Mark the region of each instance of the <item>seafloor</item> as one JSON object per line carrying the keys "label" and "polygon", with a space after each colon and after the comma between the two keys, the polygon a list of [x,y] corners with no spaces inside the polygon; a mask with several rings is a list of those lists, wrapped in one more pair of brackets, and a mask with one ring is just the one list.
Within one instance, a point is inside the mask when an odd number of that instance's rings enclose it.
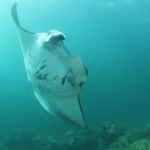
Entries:
{"label": "seafloor", "polygon": [[137,127],[126,124],[121,123],[119,124],[115,124],[105,123],[100,126],[92,129],[93,130],[81,130],[77,131],[71,130],[66,131],[62,134],[58,136],[47,135],[45,134],[41,134],[35,131],[26,131],[16,130],[12,133],[6,138],[2,141],[0,146],[0,150],[150,150],[150,124],[144,125]]}

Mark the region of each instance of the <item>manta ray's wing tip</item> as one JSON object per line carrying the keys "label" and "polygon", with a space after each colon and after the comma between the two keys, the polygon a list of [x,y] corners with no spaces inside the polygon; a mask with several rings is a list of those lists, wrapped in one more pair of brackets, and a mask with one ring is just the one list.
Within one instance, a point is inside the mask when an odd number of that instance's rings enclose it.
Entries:
{"label": "manta ray's wing tip", "polygon": [[14,2],[11,9],[11,13],[14,14],[14,12],[16,12],[17,7],[18,3],[19,2]]}
{"label": "manta ray's wing tip", "polygon": [[18,3],[16,1],[12,6],[11,11],[11,15],[13,19],[17,26],[19,26],[19,22],[17,12],[17,7]]}

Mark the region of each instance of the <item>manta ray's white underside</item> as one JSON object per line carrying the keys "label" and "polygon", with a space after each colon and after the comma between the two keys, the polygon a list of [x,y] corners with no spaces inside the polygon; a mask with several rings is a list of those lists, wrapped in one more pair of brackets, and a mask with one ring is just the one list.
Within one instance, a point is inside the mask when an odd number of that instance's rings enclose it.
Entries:
{"label": "manta ray's white underside", "polygon": [[65,37],[62,33],[55,30],[52,30],[47,33],[37,33],[35,34],[28,31],[21,26],[18,19],[17,10],[17,3],[15,3],[12,8],[12,17],[15,23],[17,31],[20,41],[23,53],[25,65],[29,82],[31,83],[35,94],[38,100],[41,104],[48,112],[54,116],[73,123],[82,127],[86,127],[83,115],[81,108],[79,99],[79,95],[81,88],[82,84],[86,81],[87,77],[87,70],[83,64],[80,58],[76,55],[71,55],[66,49],[63,43]]}

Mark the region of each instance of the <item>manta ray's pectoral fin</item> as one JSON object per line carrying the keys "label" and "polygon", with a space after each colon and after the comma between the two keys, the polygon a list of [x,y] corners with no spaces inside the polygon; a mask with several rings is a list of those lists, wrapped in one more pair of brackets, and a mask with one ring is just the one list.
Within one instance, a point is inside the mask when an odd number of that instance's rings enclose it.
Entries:
{"label": "manta ray's pectoral fin", "polygon": [[36,38],[36,34],[33,33],[28,31],[21,26],[18,18],[17,9],[17,3],[14,3],[11,10],[11,13],[13,20],[15,23],[17,31],[20,41],[22,48],[24,51],[24,53],[26,49],[27,51],[27,48],[32,41]]}
{"label": "manta ray's pectoral fin", "polygon": [[69,55],[68,58],[69,66],[71,74],[72,75],[66,74],[67,75],[62,78],[62,83],[61,83],[64,88],[65,84],[65,80],[68,80],[68,84],[69,83],[76,89],[76,93],[71,95],[51,95],[51,99],[52,101],[45,105],[45,109],[54,116],[75,124],[84,128],[86,128],[86,126],[84,118],[80,104],[79,95],[82,84],[86,81],[87,77],[87,73],[88,73],[86,68],[82,62],[82,60],[76,55]]}
{"label": "manta ray's pectoral fin", "polygon": [[73,95],[67,96],[51,95],[47,96],[49,97],[49,100],[47,101],[45,101],[41,95],[40,96],[36,90],[35,89],[35,94],[40,101],[41,105],[52,115],[57,118],[59,118],[66,121],[77,125],[83,128],[87,128],[83,114],[82,109],[80,105],[79,95],[78,94],[80,93]]}
{"label": "manta ray's pectoral fin", "polygon": [[70,96],[67,96],[58,98],[57,96],[55,103],[56,105],[56,107],[52,108],[53,111],[55,116],[67,121],[75,124],[81,127],[86,128],[85,120],[83,114],[80,104],[79,97],[78,95],[74,95]]}

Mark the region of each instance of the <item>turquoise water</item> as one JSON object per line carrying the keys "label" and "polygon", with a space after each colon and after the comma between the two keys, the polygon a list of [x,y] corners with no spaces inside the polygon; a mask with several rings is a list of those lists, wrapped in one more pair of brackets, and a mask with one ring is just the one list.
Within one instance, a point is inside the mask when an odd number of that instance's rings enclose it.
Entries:
{"label": "turquoise water", "polygon": [[[46,32],[51,29],[55,29],[63,32],[66,36],[65,44],[68,50],[72,53],[80,55],[89,71],[88,81],[85,83],[81,92],[81,102],[86,121],[89,127],[97,126],[105,121],[110,122],[123,122],[133,124],[141,124],[150,122],[150,43],[150,0],[144,0],[77,0],[45,0],[41,1],[37,0],[18,0],[18,13],[22,26],[32,32]],[[11,6],[16,1],[10,0],[0,1],[0,47],[1,54],[0,65],[1,71],[0,102],[0,139],[8,135],[13,129],[37,130],[41,132],[60,132],[65,129],[72,129],[72,126],[54,118],[45,111],[36,99],[34,95],[31,87],[27,80],[22,53],[12,19],[10,13]]]}

